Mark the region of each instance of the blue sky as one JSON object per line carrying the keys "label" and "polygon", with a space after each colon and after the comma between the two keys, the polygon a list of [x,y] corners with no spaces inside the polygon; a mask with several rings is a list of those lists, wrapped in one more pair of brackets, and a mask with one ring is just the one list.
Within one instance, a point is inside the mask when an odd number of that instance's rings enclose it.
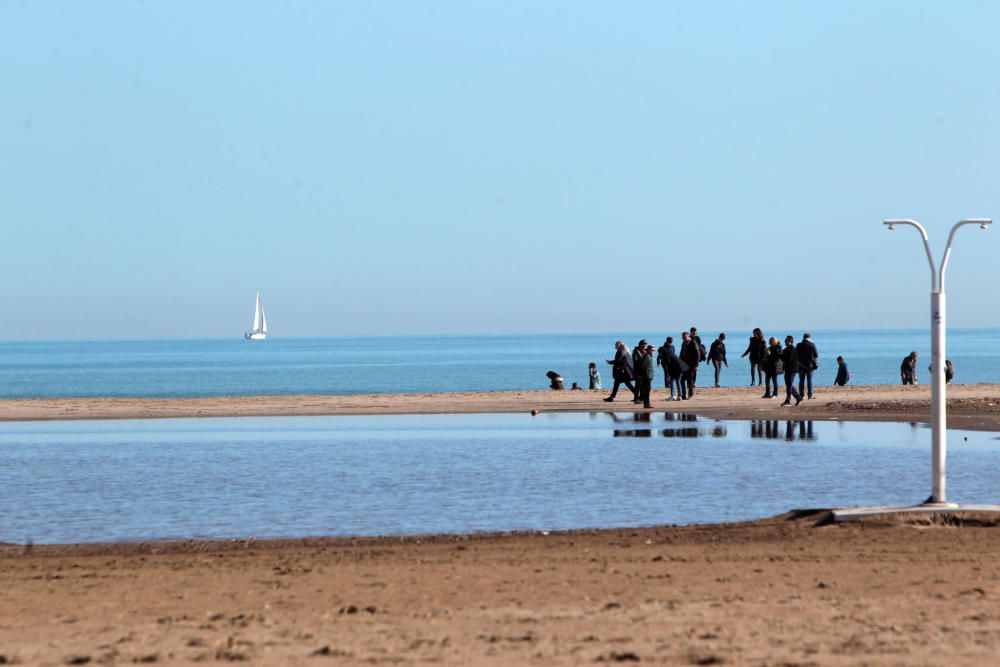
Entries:
{"label": "blue sky", "polygon": [[[708,329],[921,327],[927,323],[929,271],[913,230],[884,231],[884,217],[914,217],[927,224],[938,256],[952,222],[966,216],[1000,216],[1000,56],[994,43],[1000,3],[860,2],[829,3],[345,2],[67,2],[0,2],[0,304],[4,338],[238,336],[250,324],[255,290],[261,290],[273,335],[679,330],[692,324]],[[966,229],[957,238],[948,276],[950,326],[1000,326],[999,230]]]}

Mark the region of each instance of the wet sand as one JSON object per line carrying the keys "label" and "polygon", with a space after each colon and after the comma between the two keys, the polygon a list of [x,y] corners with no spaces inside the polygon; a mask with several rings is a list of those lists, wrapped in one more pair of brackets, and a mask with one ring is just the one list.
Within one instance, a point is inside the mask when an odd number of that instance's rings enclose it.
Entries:
{"label": "wet sand", "polygon": [[740,524],[573,532],[400,538],[154,543],[0,548],[0,662],[31,664],[250,662],[261,664],[351,665],[355,664],[546,665],[629,663],[712,665],[992,665],[1000,651],[1000,532],[994,525],[906,524],[815,525],[822,515]]}
{"label": "wet sand", "polygon": [[[602,401],[608,391],[539,391],[331,396],[271,396],[195,398],[189,399],[91,398],[0,400],[0,420],[129,419],[200,417],[454,413],[604,411],[632,411],[636,408],[623,391],[612,404]],[[928,421],[930,412],[930,387],[926,385],[911,387],[883,385],[844,387],[816,387],[816,398],[798,406],[780,407],[781,399],[763,399],[761,388],[699,388],[693,400],[669,403],[662,388],[654,391],[653,411],[692,412],[715,418],[750,419],[831,419],[901,421]],[[1000,384],[949,385],[948,400],[950,426],[972,429],[1000,430]]]}

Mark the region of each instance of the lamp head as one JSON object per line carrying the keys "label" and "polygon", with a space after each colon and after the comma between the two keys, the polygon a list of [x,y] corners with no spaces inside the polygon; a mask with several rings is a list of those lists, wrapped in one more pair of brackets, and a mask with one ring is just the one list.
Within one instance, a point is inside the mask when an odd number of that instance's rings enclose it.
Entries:
{"label": "lamp head", "polygon": [[886,222],[883,224],[887,225],[888,230],[890,231],[894,231],[895,229],[895,223]]}

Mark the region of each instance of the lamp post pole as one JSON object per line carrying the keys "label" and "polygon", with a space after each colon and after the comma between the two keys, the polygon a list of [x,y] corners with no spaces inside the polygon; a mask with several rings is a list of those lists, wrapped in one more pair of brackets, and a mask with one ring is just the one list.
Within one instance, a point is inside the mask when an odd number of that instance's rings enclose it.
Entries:
{"label": "lamp post pole", "polygon": [[951,250],[952,241],[957,230],[964,225],[976,224],[985,230],[993,222],[989,219],[966,219],[955,224],[951,229],[940,267],[936,268],[926,231],[918,222],[907,219],[890,219],[883,222],[892,231],[896,225],[905,225],[914,227],[922,237],[931,273],[931,383],[932,461],[932,494],[925,504],[947,505],[946,486],[946,384],[944,374],[946,355],[946,301],[944,285],[944,277]]}

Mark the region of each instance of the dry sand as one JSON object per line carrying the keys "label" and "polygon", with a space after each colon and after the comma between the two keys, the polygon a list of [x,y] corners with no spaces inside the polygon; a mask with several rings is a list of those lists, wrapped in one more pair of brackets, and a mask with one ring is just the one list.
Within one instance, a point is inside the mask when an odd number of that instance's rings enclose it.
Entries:
{"label": "dry sand", "polygon": [[557,665],[617,663],[764,665],[994,665],[1000,654],[1000,531],[995,525],[817,525],[817,515],[730,525],[397,539],[319,539],[264,542],[201,542],[0,548],[0,662],[32,664],[241,661],[269,664],[344,665],[350,664]]}
{"label": "dry sand", "polygon": [[[551,391],[545,390],[466,393],[396,394],[341,396],[280,396],[216,397],[189,399],[108,398],[33,399],[0,400],[0,420],[101,419],[302,415],[339,415],[504,412],[527,412],[536,409],[542,412],[636,410],[624,391],[613,404],[602,401],[608,391]],[[781,399],[762,400],[760,388],[699,388],[694,400],[669,403],[662,388],[654,391],[654,411],[692,412],[715,418],[754,419],[825,419],[907,421],[929,420],[930,387],[883,386],[817,387],[815,400],[806,400],[798,407],[780,407]],[[949,421],[955,427],[1000,431],[1000,384],[951,385],[948,389]]]}
{"label": "dry sand", "polygon": [[[144,543],[70,546],[0,546],[0,664],[174,663],[248,660],[260,664],[351,664],[558,665],[607,663],[821,665],[994,665],[1000,660],[1000,528],[985,520],[969,525],[897,521],[891,524],[816,525],[822,514],[741,524],[574,532],[402,538]],[[159,400],[143,399],[0,400],[0,419],[50,419],[473,412],[634,410],[631,402],[603,403],[604,393],[546,391],[343,397],[265,397]],[[733,418],[926,420],[930,407],[927,387],[825,387],[799,408],[781,408],[754,389],[705,389],[691,402],[667,403],[659,391],[655,409]],[[995,385],[957,385],[949,389],[951,425],[1000,431],[1000,392]]]}

